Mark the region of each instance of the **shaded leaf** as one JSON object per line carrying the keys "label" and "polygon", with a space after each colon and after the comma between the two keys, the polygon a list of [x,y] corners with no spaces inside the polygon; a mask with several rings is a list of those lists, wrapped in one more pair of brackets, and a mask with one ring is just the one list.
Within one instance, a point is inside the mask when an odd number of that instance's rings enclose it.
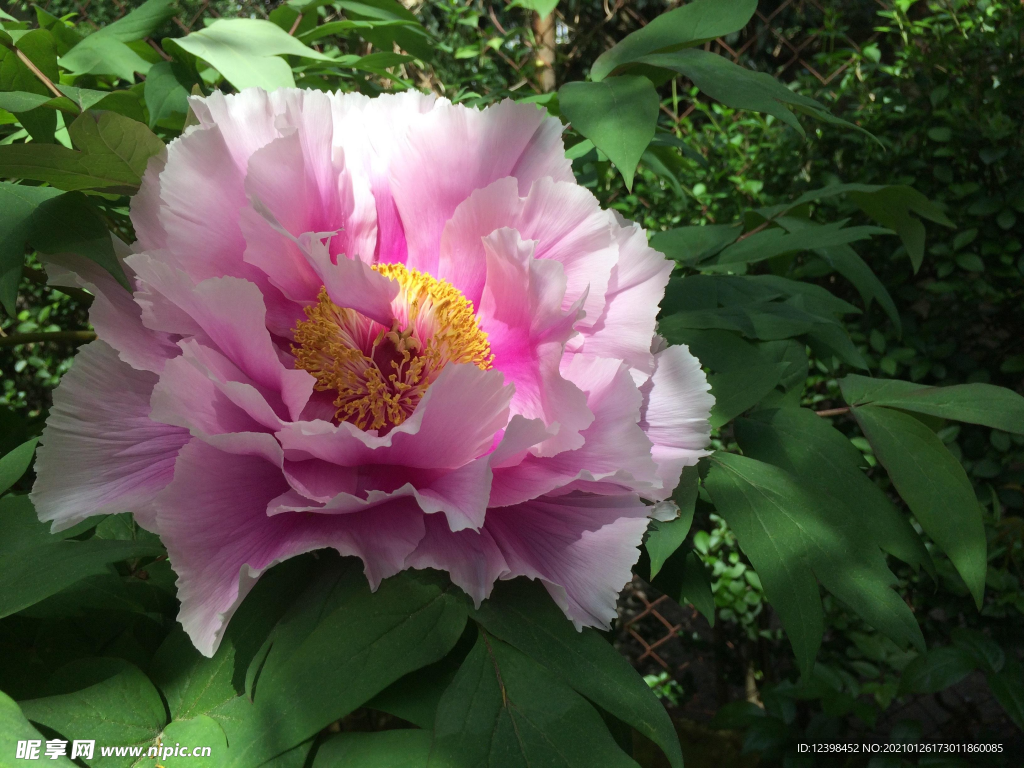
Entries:
{"label": "shaded leaf", "polygon": [[563,683],[548,670],[505,643],[481,631],[478,640],[440,703],[434,729],[435,741],[430,766],[444,765],[445,761],[496,768],[524,768],[535,765],[571,768],[636,768],[636,763],[620,750],[598,713],[586,700]]}
{"label": "shaded leaf", "polygon": [[[538,583],[522,579],[496,584],[494,595],[478,608],[474,617],[491,634],[510,644],[545,669],[544,674],[550,681],[553,675],[582,695],[659,745],[673,766],[680,766],[682,761],[677,737],[664,708],[628,662],[597,632],[588,628],[579,633]],[[451,699],[463,673],[461,669],[438,710],[438,723],[442,721],[442,709],[456,707]],[[605,765],[598,760],[591,765]]]}
{"label": "shaded leaf", "polygon": [[667,521],[651,520],[644,544],[650,559],[650,577],[653,579],[669,556],[676,551],[685,539],[692,525],[698,491],[699,478],[696,466],[684,468],[680,482],[673,494],[673,500],[679,508],[679,516],[673,520]]}
{"label": "shaded leaf", "polygon": [[932,649],[913,660],[902,672],[899,690],[901,694],[913,693],[926,694],[937,693],[957,683],[973,671],[977,666],[972,654],[953,646]]}
{"label": "shaded leaf", "polygon": [[0,458],[0,494],[6,493],[26,472],[33,458],[38,438],[34,438],[27,441]]}
{"label": "shaded leaf", "polygon": [[[431,755],[432,734],[427,730],[393,730],[375,733],[344,733],[331,737],[319,746],[312,768],[336,768],[340,766],[351,768],[426,768]],[[434,760],[433,765],[439,768],[449,768],[444,761]]]}
{"label": "shaded leaf", "polygon": [[853,414],[900,495],[906,502],[925,531],[948,556],[966,583],[979,607],[982,603],[987,565],[987,546],[980,508],[969,480],[962,466],[930,429],[912,416],[891,409],[865,405],[853,409]]}
{"label": "shaded leaf", "polygon": [[[28,721],[17,704],[6,694],[0,691],[0,753],[13,764],[16,758],[19,741],[39,741],[39,758],[43,757],[45,739]],[[65,755],[53,760],[48,759],[47,765],[51,765],[55,768],[73,768],[74,764]]]}

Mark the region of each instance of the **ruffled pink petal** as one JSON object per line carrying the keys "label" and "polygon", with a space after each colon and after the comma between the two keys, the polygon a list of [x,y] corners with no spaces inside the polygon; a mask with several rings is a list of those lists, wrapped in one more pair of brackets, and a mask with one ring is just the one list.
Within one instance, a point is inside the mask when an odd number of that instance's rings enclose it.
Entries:
{"label": "ruffled pink petal", "polygon": [[[104,269],[90,259],[74,254],[42,255],[50,284],[83,288],[95,296],[89,312],[90,321],[100,337],[117,350],[120,358],[134,368],[158,373],[167,361],[180,353],[167,334],[153,331],[143,326],[141,309],[134,301],[132,295]],[[126,246],[114,237],[115,250],[120,260],[129,253]],[[130,267],[122,261],[122,266],[131,281],[136,277]]]}
{"label": "ruffled pink petal", "polygon": [[271,93],[251,87],[236,94],[225,94],[217,90],[204,98],[190,98],[189,102],[201,128],[221,134],[228,149],[226,156],[240,172],[244,172],[253,153],[280,135],[278,124],[278,114],[284,111],[285,101],[296,98],[303,98],[306,92],[295,89],[282,89]]}
{"label": "ruffled pink petal", "polygon": [[659,253],[648,246],[645,232],[638,226],[616,216],[623,228],[618,231],[619,259],[609,282],[606,306],[600,318],[590,327],[581,327],[581,335],[569,343],[569,349],[601,357],[609,357],[623,360],[645,375],[653,371],[653,360],[650,350],[650,340],[654,333],[657,314],[673,265]]}
{"label": "ruffled pink petal", "polygon": [[411,501],[399,500],[367,512],[338,515],[291,513],[268,516],[265,511],[271,501],[289,489],[279,468],[262,457],[224,452],[196,439],[180,451],[173,480],[156,500],[158,526],[177,577],[178,596],[182,604],[178,619],[203,655],[214,655],[229,619],[261,574],[274,564],[307,551],[325,547],[362,558],[370,586],[375,589],[381,580],[400,571],[424,534],[422,514]]}
{"label": "ruffled pink petal", "polygon": [[405,140],[395,149],[390,161],[390,188],[405,228],[409,267],[437,275],[439,249],[443,228],[458,207],[473,191],[487,186],[498,179],[511,176],[517,179],[520,193],[525,195],[536,180],[547,176],[562,181],[573,181],[571,163],[565,157],[561,138],[562,124],[535,107],[507,100],[479,111],[439,101],[406,135]]}
{"label": "ruffled pink petal", "polygon": [[457,469],[489,451],[493,446],[496,433],[508,423],[512,387],[506,385],[500,372],[481,370],[473,364],[448,365],[429,388],[414,412],[406,421],[383,436],[359,429],[347,422],[335,424],[324,421],[303,422],[286,425],[277,435],[289,459],[316,458],[342,466],[393,465],[426,469]]}
{"label": "ruffled pink petal", "polygon": [[41,520],[53,522],[53,531],[64,530],[93,515],[133,512],[144,527],[154,530],[150,505],[155,495],[171,481],[175,459],[182,446],[188,441],[188,431],[150,420],[150,396],[158,377],[147,371],[137,370],[120,360],[116,351],[101,340],[84,346],[53,396],[53,405],[38,449],[35,467],[37,479],[30,497]]}
{"label": "ruffled pink petal", "polygon": [[511,405],[512,413],[529,419],[541,418],[547,426],[558,425],[557,433],[532,450],[539,455],[552,455],[560,451],[579,448],[583,442],[581,433],[594,419],[581,389],[561,376],[559,366],[565,341],[574,333],[572,325],[578,314],[576,309],[564,314],[561,308],[566,284],[562,265],[555,261],[533,257],[534,242],[523,241],[516,230],[500,229],[483,239],[488,274],[481,297],[478,318],[481,329],[486,332],[494,357],[493,366],[516,386]]}
{"label": "ruffled pink petal", "polygon": [[489,509],[485,528],[499,548],[512,576],[526,576],[541,580],[556,602],[579,629],[583,626],[609,627],[616,614],[617,595],[632,577],[631,569],[639,556],[638,546],[647,527],[649,509],[634,495],[612,496],[573,496],[537,499],[520,505]]}
{"label": "ruffled pink petal", "polygon": [[260,288],[250,282],[234,277],[212,278],[195,285],[186,273],[168,267],[145,255],[139,254],[128,259],[150,290],[158,293],[161,301],[150,304],[138,298],[143,307],[143,320],[150,328],[195,337],[202,343],[217,349],[257,384],[278,393],[292,418],[297,418],[310,398],[315,380],[307,372],[285,364],[266,327],[266,308]]}
{"label": "ruffled pink petal", "polygon": [[134,245],[134,250],[139,251],[162,249],[166,247],[166,232],[160,220],[160,209],[162,205],[159,177],[166,166],[167,152],[165,148],[160,153],[149,160],[138,191],[132,198],[130,204],[130,214],[137,239]]}
{"label": "ruffled pink petal", "polygon": [[653,444],[652,455],[658,466],[658,476],[662,479],[663,489],[654,499],[668,498],[677,485],[683,468],[695,465],[700,458],[710,453],[707,448],[710,443],[710,410],[715,401],[699,362],[683,344],[666,348],[654,354],[655,370],[649,381],[642,385],[641,390],[645,400],[640,425]]}
{"label": "ruffled pink petal", "polygon": [[299,239],[300,248],[307,261],[320,280],[333,303],[341,307],[350,308],[389,328],[394,316],[391,302],[399,292],[398,283],[374,271],[369,265],[358,259],[338,256],[333,260],[325,243],[307,235]]}
{"label": "ruffled pink petal", "polygon": [[521,239],[536,241],[535,258],[558,261],[564,269],[566,285],[561,307],[566,313],[583,298],[584,315],[577,320],[577,328],[593,324],[602,313],[611,273],[618,258],[618,246],[611,218],[588,190],[575,184],[544,178],[537,181],[525,197],[520,197],[517,180],[509,176],[474,192],[458,206],[443,232],[440,249],[440,276],[459,288],[468,299],[478,306],[486,277],[486,259],[482,239],[501,227],[518,230]]}
{"label": "ruffled pink petal", "polygon": [[609,493],[619,494],[631,490],[648,496],[662,489],[656,465],[651,458],[651,442],[638,424],[643,400],[626,366],[617,360],[576,355],[563,368],[563,374],[586,393],[588,406],[594,414],[594,421],[582,434],[585,441],[579,449],[562,452],[550,457],[525,456],[519,463],[494,470],[490,504],[494,507],[513,505],[551,493],[578,480],[607,482],[612,486],[601,486]]}
{"label": "ruffled pink petal", "polygon": [[478,532],[470,530],[451,531],[444,518],[435,515],[424,518],[426,535],[406,561],[406,567],[422,569],[430,568],[444,571],[450,574],[452,582],[465,591],[473,600],[477,607],[489,596],[496,580],[509,575],[510,570],[501,551],[485,528]]}

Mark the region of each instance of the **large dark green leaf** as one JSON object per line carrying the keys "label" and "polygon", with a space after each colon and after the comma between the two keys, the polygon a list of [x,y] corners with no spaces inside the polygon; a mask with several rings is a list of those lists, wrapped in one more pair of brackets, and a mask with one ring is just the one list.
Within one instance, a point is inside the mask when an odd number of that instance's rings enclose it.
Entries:
{"label": "large dark green leaf", "polygon": [[439,705],[434,731],[435,739],[430,768],[450,762],[487,768],[527,768],[538,764],[552,768],[637,768],[635,763],[618,747],[597,711],[585,700],[544,667],[495,637],[481,630],[479,638]]}
{"label": "large dark green leaf", "polygon": [[846,220],[807,228],[791,233],[780,227],[770,228],[755,233],[729,246],[717,254],[708,264],[719,265],[730,265],[759,262],[782,254],[840,245],[867,239],[874,235],[883,234],[891,234],[890,230],[872,226],[862,226],[846,227]]}
{"label": "large dark green leaf", "polygon": [[745,455],[777,466],[813,485],[835,505],[846,506],[851,517],[863,521],[864,526],[882,549],[912,565],[931,567],[931,560],[920,538],[909,522],[893,505],[884,492],[862,472],[862,455],[845,436],[807,408],[787,408],[758,412],[748,419],[738,419],[735,425],[736,438]]}
{"label": "large dark green leaf", "polygon": [[680,482],[673,494],[673,500],[679,508],[679,515],[675,519],[667,521],[651,521],[645,540],[645,546],[650,559],[650,575],[653,580],[669,556],[676,551],[685,539],[692,524],[698,492],[699,478],[696,466],[684,468]]}
{"label": "large dark green leaf", "polygon": [[741,228],[735,225],[723,225],[690,226],[654,233],[651,238],[651,246],[668,257],[687,265],[695,264],[718,253],[721,249],[733,242],[742,233]]}
{"label": "large dark green leaf", "polygon": [[902,331],[902,325],[899,313],[887,289],[867,263],[848,244],[825,248],[816,248],[815,252],[839,273],[853,284],[861,296],[866,308],[870,307],[872,299],[878,301],[894,326],[899,335]]}
{"label": "large dark green leaf", "polygon": [[258,764],[301,743],[332,722],[350,713],[406,673],[441,659],[454,645],[463,631],[467,615],[464,599],[449,585],[418,574],[404,573],[384,581],[374,594],[359,570],[346,561],[342,566],[326,570],[323,577],[310,588],[278,626],[270,641],[270,649],[256,683],[254,705],[244,697],[221,711],[231,747],[228,764],[235,766]]}
{"label": "large dark green leaf", "polygon": [[184,83],[191,85],[186,66],[175,62],[160,62],[153,65],[146,77],[144,95],[150,117],[149,124],[152,128],[161,120],[175,114],[186,115],[189,109],[188,100],[189,90]]}
{"label": "large dark green leaf", "polygon": [[25,255],[25,244],[31,230],[31,218],[40,204],[60,194],[59,190],[43,187],[36,187],[0,182],[0,301],[8,314],[13,317]]}
{"label": "large dark green leaf", "polygon": [[[413,768],[427,768],[431,755],[432,735],[429,730],[387,730],[379,733],[343,733],[326,740],[318,749],[312,768]],[[439,768],[448,768],[449,764],[435,759],[433,765]]]}
{"label": "large dark green leaf", "polygon": [[814,576],[871,624],[898,643],[924,645],[920,630],[909,608],[891,588],[896,584],[875,541],[858,520],[831,505],[829,499],[799,478],[772,465],[734,454],[716,453],[711,460],[713,465],[704,483],[718,511],[736,533],[739,542],[760,577],[769,600],[778,613],[789,636],[802,669],[809,670],[820,643],[823,629],[822,611]]}
{"label": "large dark green leaf", "polygon": [[913,660],[902,672],[899,689],[901,694],[914,693],[927,694],[936,693],[957,683],[977,668],[977,664],[971,654],[954,646],[949,646],[932,649]]}
{"label": "large dark green leaf", "polygon": [[[0,45],[0,90],[21,92],[26,95],[51,96],[47,87],[12,50]],[[17,41],[17,48],[53,83],[59,82],[56,44],[50,32],[44,29],[26,31]],[[36,142],[53,143],[56,124],[56,114],[50,110],[40,109],[23,100],[21,104],[16,103],[3,107],[14,113],[23,126]]]}
{"label": "large dark green leaf", "polygon": [[0,494],[4,493],[20,479],[27,470],[33,458],[38,438],[32,438],[0,458]]}
{"label": "large dark green leaf", "polygon": [[[16,757],[19,741],[37,741],[38,754],[36,759],[44,758],[45,739],[27,720],[16,703],[0,690],[0,754],[4,755],[5,765],[17,765]],[[74,764],[65,755],[53,760],[48,759],[47,764],[58,768],[73,768]]]}
{"label": "large dark green leaf", "polygon": [[[125,661],[103,659],[104,666],[113,666],[111,662],[117,661],[118,672],[99,682],[74,692],[21,702],[21,708],[29,720],[55,730],[68,740],[95,740],[99,746],[139,746],[146,747],[154,741],[167,721],[164,705],[159,693],[150,680],[135,666]],[[129,755],[102,757],[98,746],[88,764],[94,768],[130,767],[138,759]]]}
{"label": "large dark green leaf", "polygon": [[574,129],[594,143],[597,148],[603,151],[619,170],[628,188],[631,190],[635,169],[644,151],[654,137],[659,107],[659,97],[651,82],[643,77],[623,76],[608,79],[598,83],[576,82],[565,83],[559,91],[559,105],[563,116],[570,121]]}
{"label": "large dark green leaf", "polygon": [[880,462],[886,469],[900,495],[906,502],[925,531],[948,556],[966,583],[979,607],[982,603],[987,565],[987,545],[980,507],[964,469],[942,442],[929,428],[913,417],[892,409],[866,405],[853,408],[853,413]]}
{"label": "large dark green leaf", "polygon": [[50,534],[45,524],[38,521],[34,509],[26,496],[9,495],[0,500],[0,584],[4,585],[0,593],[0,618],[32,605],[88,576],[106,572],[108,564],[122,560],[164,554],[160,546],[141,542],[88,539],[84,541],[63,540],[62,536],[73,533],[74,529],[57,534]]}
{"label": "large dark green leaf", "polygon": [[674,50],[703,43],[739,30],[746,26],[756,10],[756,0],[696,0],[680,7],[660,15],[641,29],[629,35],[596,59],[591,68],[591,78],[595,81],[600,81],[617,70],[621,70],[645,55]]}
{"label": "large dark green leaf", "polygon": [[[582,633],[576,631],[539,584],[522,578],[496,585],[495,594],[476,611],[475,617],[488,632],[513,646],[534,661],[546,667],[545,677],[557,676],[572,688],[658,744],[674,766],[682,766],[682,760],[677,737],[665,710],[646,684],[619,653],[594,630],[584,629]],[[452,687],[458,686],[463,675],[461,670]],[[446,693],[447,707],[455,706]],[[443,718],[439,708],[438,723]],[[605,765],[598,760],[592,765]]]}
{"label": "large dark green leaf", "polygon": [[1009,389],[982,383],[963,384],[944,387],[929,387],[905,381],[886,379],[872,379],[864,376],[850,375],[839,381],[844,398],[852,405],[872,404],[922,413],[947,419],[984,425],[1007,432],[1024,434],[1024,397]]}
{"label": "large dark green leaf", "polygon": [[987,678],[990,689],[1010,718],[1019,728],[1024,729],[1024,666],[1015,659],[1007,659],[1005,665],[999,673],[989,673]]}
{"label": "large dark green leaf", "polygon": [[752,361],[747,366],[709,375],[708,379],[715,399],[710,421],[713,427],[720,427],[758,403],[778,385],[789,367],[788,363],[767,362],[763,363]]}
{"label": "large dark green leaf", "polygon": [[770,75],[744,68],[724,57],[699,49],[687,48],[669,53],[660,53],[638,57],[635,62],[673,71],[688,77],[696,87],[708,96],[733,108],[751,110],[773,115],[801,133],[805,133],[794,113],[801,113],[823,121],[853,128],[858,127],[834,116],[817,101],[791,90]]}

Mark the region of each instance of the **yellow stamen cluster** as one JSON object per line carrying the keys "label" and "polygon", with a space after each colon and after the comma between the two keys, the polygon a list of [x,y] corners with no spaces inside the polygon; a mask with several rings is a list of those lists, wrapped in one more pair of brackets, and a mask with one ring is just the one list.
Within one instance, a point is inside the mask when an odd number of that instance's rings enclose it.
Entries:
{"label": "yellow stamen cluster", "polygon": [[401,289],[392,304],[394,319],[388,328],[350,309],[336,306],[322,287],[316,304],[304,310],[308,320],[298,322],[294,332],[295,366],[314,375],[317,391],[336,391],[336,419],[353,423],[360,429],[386,430],[405,422],[446,363],[472,363],[487,371],[493,360],[487,335],[478,327],[472,303],[453,285],[400,264],[380,264],[373,267],[379,273],[398,282]]}

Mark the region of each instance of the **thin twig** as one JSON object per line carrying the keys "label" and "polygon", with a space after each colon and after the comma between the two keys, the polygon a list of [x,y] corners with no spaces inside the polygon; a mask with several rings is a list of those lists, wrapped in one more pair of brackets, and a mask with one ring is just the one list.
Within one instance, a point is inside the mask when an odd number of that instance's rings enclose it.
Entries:
{"label": "thin twig", "polygon": [[64,98],[65,96],[43,72],[19,49],[15,45],[0,38],[0,43],[16,54],[18,57],[33,74],[58,98]]}
{"label": "thin twig", "polygon": [[839,407],[841,408],[827,409],[814,412],[820,417],[828,417],[841,415],[849,413],[851,411],[851,407]]}
{"label": "thin twig", "polygon": [[290,36],[294,36],[295,32],[303,19],[303,15],[301,12],[297,17],[290,29],[288,33]]}
{"label": "thin twig", "polygon": [[31,343],[44,342],[59,342],[84,343],[97,339],[94,331],[58,331],[56,332],[44,332],[13,334],[0,339],[0,347],[12,347]]}

